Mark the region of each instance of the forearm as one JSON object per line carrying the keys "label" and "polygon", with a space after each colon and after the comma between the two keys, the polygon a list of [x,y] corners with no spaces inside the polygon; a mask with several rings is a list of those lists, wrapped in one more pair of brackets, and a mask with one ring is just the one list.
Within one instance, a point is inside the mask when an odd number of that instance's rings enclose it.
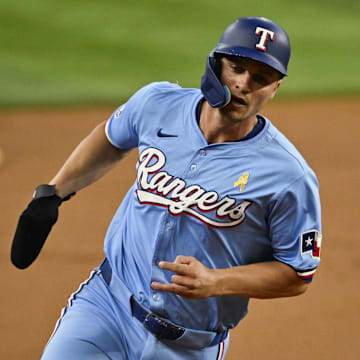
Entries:
{"label": "forearm", "polygon": [[262,299],[269,298],[286,297],[299,295],[306,291],[308,284],[299,278],[295,271],[289,266],[283,263],[276,261],[267,262],[221,269],[211,269],[207,267],[194,257],[179,255],[174,262],[160,261],[158,266],[162,269],[171,271],[173,274],[169,283],[165,283],[156,281],[152,282],[152,288],[161,291],[167,291],[188,298],[196,299],[226,295],[231,295]]}
{"label": "forearm", "polygon": [[222,269],[213,270],[215,289],[216,295],[235,295],[261,299],[272,298],[295,296],[299,295],[305,292],[308,284],[297,276],[296,272],[289,266],[283,263],[276,261],[267,262]]}
{"label": "forearm", "polygon": [[49,183],[55,185],[57,193],[60,197],[64,197],[71,193],[76,192],[94,182],[100,178],[112,168],[113,168],[117,161],[123,157],[126,152],[116,148],[110,144],[106,137],[104,128],[105,122],[95,128],[76,148],[56,175]]}

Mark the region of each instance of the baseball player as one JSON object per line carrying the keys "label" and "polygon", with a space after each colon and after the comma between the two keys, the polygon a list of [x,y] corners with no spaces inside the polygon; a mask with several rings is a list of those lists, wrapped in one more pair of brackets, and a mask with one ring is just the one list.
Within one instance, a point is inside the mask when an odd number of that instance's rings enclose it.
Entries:
{"label": "baseball player", "polygon": [[[43,354],[42,359],[223,359],[229,345],[229,332],[247,315],[249,298],[270,298],[296,296],[305,292],[319,264],[321,239],[321,219],[318,183],[315,174],[292,144],[259,111],[274,96],[286,73],[291,51],[288,36],[282,28],[268,19],[256,17],[244,17],[238,19],[227,28],[208,58],[200,89],[188,89],[166,82],[151,83],[138,91],[105,122],[98,126],[83,140],[50,183],[37,187],[32,201],[20,218],[12,246],[12,261],[18,268],[26,268],[36,258],[58,216],[58,209],[61,203],[105,174],[131,149],[138,147],[137,177],[111,222],[105,238],[105,259],[71,297]],[[116,196],[116,189],[112,189],[112,196]]]}

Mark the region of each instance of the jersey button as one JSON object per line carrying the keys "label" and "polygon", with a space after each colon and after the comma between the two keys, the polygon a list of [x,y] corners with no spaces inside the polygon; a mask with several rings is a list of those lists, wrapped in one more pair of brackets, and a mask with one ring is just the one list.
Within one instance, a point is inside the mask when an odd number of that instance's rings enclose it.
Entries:
{"label": "jersey button", "polygon": [[190,169],[191,167],[191,171],[195,171],[197,168],[198,167],[194,164],[192,165],[191,165]]}
{"label": "jersey button", "polygon": [[160,296],[159,295],[155,293],[155,294],[152,295],[153,300],[156,301],[160,300]]}
{"label": "jersey button", "polygon": [[201,156],[205,156],[206,154],[206,152],[203,148],[201,151],[200,149],[200,154]]}

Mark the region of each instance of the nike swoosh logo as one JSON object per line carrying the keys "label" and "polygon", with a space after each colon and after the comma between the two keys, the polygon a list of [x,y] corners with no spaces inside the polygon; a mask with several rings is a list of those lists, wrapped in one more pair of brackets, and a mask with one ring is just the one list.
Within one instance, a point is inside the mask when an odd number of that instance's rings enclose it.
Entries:
{"label": "nike swoosh logo", "polygon": [[169,134],[162,132],[162,128],[160,128],[157,133],[157,136],[160,137],[178,137],[178,135]]}

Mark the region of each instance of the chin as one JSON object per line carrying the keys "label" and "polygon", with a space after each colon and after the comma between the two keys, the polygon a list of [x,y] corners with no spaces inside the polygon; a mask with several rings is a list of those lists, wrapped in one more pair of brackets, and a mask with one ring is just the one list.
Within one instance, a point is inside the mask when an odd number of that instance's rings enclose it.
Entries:
{"label": "chin", "polygon": [[235,123],[240,122],[247,119],[249,117],[246,111],[232,107],[227,109],[225,108],[220,110],[223,110],[221,111],[224,117],[230,121]]}

